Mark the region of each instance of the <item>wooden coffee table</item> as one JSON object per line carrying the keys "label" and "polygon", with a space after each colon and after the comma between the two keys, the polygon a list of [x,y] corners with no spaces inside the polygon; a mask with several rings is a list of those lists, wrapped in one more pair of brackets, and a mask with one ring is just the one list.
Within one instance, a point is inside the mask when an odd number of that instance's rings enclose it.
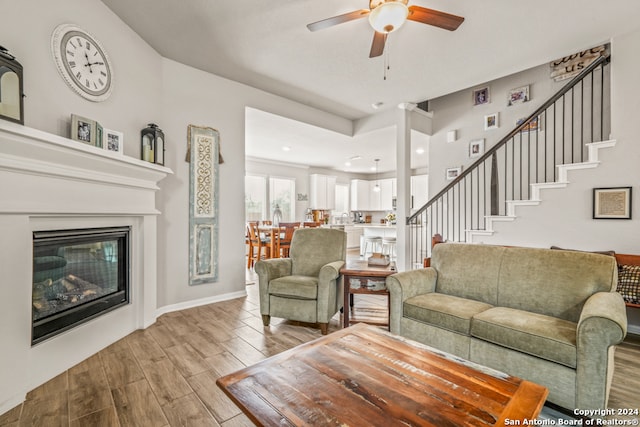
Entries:
{"label": "wooden coffee table", "polygon": [[409,425],[416,426],[503,426],[507,418],[513,420],[535,419],[543,406],[548,392],[545,387],[463,360],[423,345],[391,334],[379,328],[361,323],[298,346],[234,373],[218,379],[217,383],[257,426],[320,426],[324,425],[375,426]]}

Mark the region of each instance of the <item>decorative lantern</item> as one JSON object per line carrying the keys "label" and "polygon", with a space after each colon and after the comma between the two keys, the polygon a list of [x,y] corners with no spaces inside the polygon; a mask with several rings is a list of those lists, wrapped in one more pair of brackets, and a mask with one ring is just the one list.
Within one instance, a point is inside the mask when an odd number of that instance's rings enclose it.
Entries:
{"label": "decorative lantern", "polygon": [[23,89],[23,68],[21,64],[16,61],[14,56],[9,53],[6,49],[0,46],[0,118],[12,121],[20,124],[24,124]]}
{"label": "decorative lantern", "polygon": [[156,124],[150,123],[147,128],[141,130],[141,159],[153,163],[164,165],[164,133]]}
{"label": "decorative lantern", "polygon": [[282,222],[282,212],[278,204],[276,204],[274,209],[272,225],[275,227],[279,227],[280,226],[280,222]]}

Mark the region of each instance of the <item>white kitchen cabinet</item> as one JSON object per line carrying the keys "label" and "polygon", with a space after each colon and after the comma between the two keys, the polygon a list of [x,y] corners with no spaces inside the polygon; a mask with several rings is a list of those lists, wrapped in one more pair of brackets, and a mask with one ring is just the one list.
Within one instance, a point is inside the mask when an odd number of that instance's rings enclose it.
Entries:
{"label": "white kitchen cabinet", "polygon": [[411,202],[411,209],[418,209],[425,205],[429,199],[428,192],[428,175],[417,175],[411,177]]}
{"label": "white kitchen cabinet", "polygon": [[336,177],[332,176],[317,174],[310,174],[310,208],[320,210],[331,210],[335,209],[335,197]]}
{"label": "white kitchen cabinet", "polygon": [[351,211],[365,211],[370,210],[370,196],[371,190],[370,185],[370,181],[355,179],[351,181]]}
{"label": "white kitchen cabinet", "polygon": [[[383,211],[392,210],[393,194],[395,183],[395,178],[387,178],[389,179],[370,180],[351,180],[351,210],[358,211]],[[373,191],[377,184],[381,187],[379,192]]]}
{"label": "white kitchen cabinet", "polygon": [[380,198],[379,210],[388,211],[393,210],[393,193],[394,181],[395,179],[390,178],[388,179],[383,179],[379,181],[381,191],[379,192]]}

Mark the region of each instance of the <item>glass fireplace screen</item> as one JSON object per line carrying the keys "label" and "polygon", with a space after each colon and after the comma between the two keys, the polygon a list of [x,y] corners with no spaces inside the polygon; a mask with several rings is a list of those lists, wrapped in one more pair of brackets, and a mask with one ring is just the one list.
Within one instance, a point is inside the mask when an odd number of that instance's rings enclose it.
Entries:
{"label": "glass fireplace screen", "polygon": [[32,306],[33,323],[32,340],[34,344],[106,312],[128,303],[129,254],[129,227],[34,232]]}

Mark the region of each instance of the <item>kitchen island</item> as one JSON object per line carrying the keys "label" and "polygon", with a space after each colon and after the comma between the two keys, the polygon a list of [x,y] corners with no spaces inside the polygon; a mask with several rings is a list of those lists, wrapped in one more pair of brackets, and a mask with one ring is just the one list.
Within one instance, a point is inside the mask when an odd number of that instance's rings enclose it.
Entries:
{"label": "kitchen island", "polygon": [[371,236],[377,236],[382,238],[386,238],[390,237],[397,238],[396,226],[394,225],[376,224],[354,224],[353,227],[364,230],[360,239],[360,255],[364,257],[364,238]]}

